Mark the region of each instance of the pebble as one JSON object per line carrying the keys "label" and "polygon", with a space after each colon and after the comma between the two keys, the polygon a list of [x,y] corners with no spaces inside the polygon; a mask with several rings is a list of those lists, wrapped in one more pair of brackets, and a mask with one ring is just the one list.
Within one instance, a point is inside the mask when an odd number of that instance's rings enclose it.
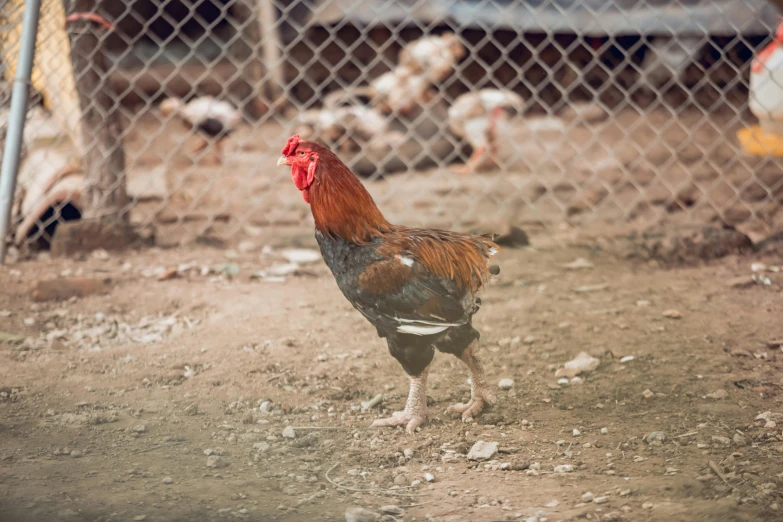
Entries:
{"label": "pebble", "polygon": [[262,401],[259,406],[258,410],[262,413],[270,413],[272,409],[272,405],[271,401]]}
{"label": "pebble", "polygon": [[139,425],[137,425],[132,428],[132,431],[138,433],[142,433],[146,432],[147,429],[145,425],[141,424]]}
{"label": "pebble", "polygon": [[642,394],[645,399],[649,399],[653,397],[654,395],[654,394],[651,390],[647,389],[643,391]]}
{"label": "pebble", "polygon": [[559,505],[559,501],[557,500],[553,500],[551,501],[545,505],[545,507],[550,508],[554,508],[558,506]]}
{"label": "pebble", "polygon": [[146,520],[147,516],[145,515],[138,515],[140,516],[136,516],[132,519],[135,521],[142,521]]}
{"label": "pebble", "polygon": [[707,398],[715,400],[720,400],[724,399],[728,396],[728,392],[722,389],[720,389],[713,392],[711,393],[706,395],[706,399]]}
{"label": "pebble", "polygon": [[608,428],[604,427],[602,429],[601,427],[600,433],[604,435],[608,434]]}
{"label": "pebble", "polygon": [[580,436],[581,434],[580,430],[579,430],[575,428],[572,432],[573,436]]}
{"label": "pebble", "polygon": [[408,478],[404,475],[401,474],[394,477],[394,484],[400,486],[406,485],[410,482],[408,482]]}
{"label": "pebble", "polygon": [[380,513],[392,516],[400,517],[404,515],[405,512],[404,509],[396,505],[384,505],[379,508]]}
{"label": "pebble", "polygon": [[557,382],[558,385],[565,385],[569,384],[569,379],[565,377],[558,379]]}
{"label": "pebble", "polygon": [[644,502],[641,507],[644,509],[652,509],[654,506],[654,504],[650,502]]}
{"label": "pebble", "polygon": [[665,310],[662,314],[664,317],[672,319],[679,319],[683,316],[682,315],[679,311],[674,309],[669,309],[671,310]]}
{"label": "pebble", "polygon": [[164,477],[162,481],[164,485],[165,484],[173,484],[173,482],[174,482],[172,478],[167,476],[168,477]]}
{"label": "pebble", "polygon": [[406,448],[403,450],[403,454],[405,458],[410,458],[412,457],[414,453],[412,449],[410,448]]}
{"label": "pebble", "polygon": [[557,473],[569,473],[573,471],[573,466],[569,464],[564,464],[566,465],[559,465],[554,467],[554,472]]}
{"label": "pebble", "polygon": [[198,415],[199,411],[198,405],[196,404],[191,404],[185,408],[184,412],[188,415],[193,416]]}
{"label": "pebble", "polygon": [[654,431],[645,435],[644,439],[647,443],[651,443],[657,441],[663,442],[667,440],[667,436],[665,432],[659,431]]}
{"label": "pebble", "polygon": [[731,444],[731,440],[727,437],[719,436],[712,436],[712,441],[722,444],[727,446]]}
{"label": "pebble", "polygon": [[411,482],[411,487],[416,487],[420,485],[421,484],[421,480],[416,479]]}
{"label": "pebble", "polygon": [[345,518],[346,522],[374,522],[379,519],[379,515],[376,513],[365,509],[360,507],[349,507],[345,512]]}
{"label": "pebble", "polygon": [[496,454],[498,450],[498,442],[487,442],[479,440],[471,448],[467,456],[467,460],[488,460]]}
{"label": "pebble", "polygon": [[217,455],[211,455],[207,458],[207,462],[206,464],[208,468],[216,468],[214,469],[224,468],[229,466],[229,462],[225,459]]}
{"label": "pebble", "polygon": [[620,359],[620,363],[626,363],[634,360],[636,358],[632,355],[627,355],[629,356],[625,356]]}
{"label": "pebble", "polygon": [[503,390],[508,390],[514,387],[514,382],[512,379],[508,378],[504,378],[499,381],[498,386],[499,388]]}
{"label": "pebble", "polygon": [[424,477],[427,482],[434,482],[435,480],[435,476],[431,473],[426,473],[425,472]]}
{"label": "pebble", "polygon": [[73,450],[70,452],[70,456],[74,458],[78,458],[82,457],[83,453],[79,450]]}
{"label": "pebble", "polygon": [[588,503],[593,501],[595,497],[593,493],[591,492],[585,492],[581,497],[581,501],[585,503]]}
{"label": "pebble", "polygon": [[599,504],[603,504],[609,502],[609,500],[610,500],[608,496],[602,496],[598,497],[595,497],[593,500],[594,503]]}
{"label": "pebble", "polygon": [[282,435],[284,438],[293,439],[296,437],[296,433],[293,427],[292,426],[288,426],[283,430]]}
{"label": "pebble", "polygon": [[583,383],[584,381],[584,379],[582,377],[576,376],[571,379],[570,383],[574,385],[578,385]]}

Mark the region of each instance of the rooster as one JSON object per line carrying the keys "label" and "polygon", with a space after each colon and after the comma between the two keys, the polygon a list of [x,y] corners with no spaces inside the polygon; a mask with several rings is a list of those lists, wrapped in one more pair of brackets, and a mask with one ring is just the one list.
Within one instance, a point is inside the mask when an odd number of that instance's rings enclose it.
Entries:
{"label": "rooster", "polygon": [[448,113],[449,128],[457,136],[464,139],[471,145],[473,152],[466,164],[458,169],[463,173],[471,173],[490,163],[496,163],[498,149],[497,138],[509,134],[509,116],[519,114],[524,110],[524,99],[513,92],[506,89],[493,89],[489,88],[464,94],[458,97],[449,108]]}
{"label": "rooster", "polygon": [[222,143],[235,129],[242,119],[242,113],[227,102],[219,100],[211,96],[204,96],[193,100],[186,104],[177,98],[169,98],[160,103],[160,110],[165,117],[172,113],[188,126],[200,133],[200,140],[191,152],[197,153],[203,150],[214,141],[217,153],[214,157],[215,163],[222,163]]}
{"label": "rooster", "polygon": [[461,413],[463,421],[470,421],[493,401],[478,354],[479,332],[472,327],[472,316],[479,310],[480,300],[475,294],[498,269],[487,262],[500,250],[489,236],[466,235],[447,231],[410,228],[388,223],[361,182],[335,154],[325,147],[294,135],[288,140],[276,165],[290,167],[294,184],[311,208],[321,253],[345,297],[376,329],[379,336],[386,339],[390,353],[401,365],[410,378],[410,387],[405,409],[388,418],[375,420],[373,426],[404,426],[410,435],[427,420],[426,381],[435,350],[455,355],[467,365],[471,378],[471,397],[469,402],[452,406],[449,410]]}

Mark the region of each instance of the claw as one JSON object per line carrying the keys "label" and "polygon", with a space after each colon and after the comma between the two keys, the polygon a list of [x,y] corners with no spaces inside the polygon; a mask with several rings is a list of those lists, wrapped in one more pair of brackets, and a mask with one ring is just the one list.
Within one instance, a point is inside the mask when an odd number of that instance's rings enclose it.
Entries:
{"label": "claw", "polygon": [[381,419],[377,419],[372,423],[371,427],[383,427],[405,425],[406,427],[406,431],[409,435],[413,435],[416,429],[424,423],[426,419],[426,416],[409,413],[402,411],[392,413],[392,417]]}

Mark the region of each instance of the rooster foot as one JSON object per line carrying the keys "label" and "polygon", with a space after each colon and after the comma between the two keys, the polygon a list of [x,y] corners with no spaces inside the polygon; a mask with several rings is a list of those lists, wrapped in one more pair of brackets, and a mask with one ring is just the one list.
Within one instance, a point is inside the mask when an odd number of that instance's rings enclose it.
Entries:
{"label": "rooster foot", "polygon": [[462,414],[462,421],[467,423],[473,421],[484,409],[488,403],[484,401],[484,399],[476,397],[471,399],[468,403],[461,403],[455,404],[449,407],[448,411],[454,412]]}
{"label": "rooster foot", "polygon": [[405,425],[406,427],[406,431],[409,435],[413,435],[417,427],[421,426],[426,420],[426,415],[422,415],[405,411],[393,412],[392,417],[376,420],[372,423],[371,427],[381,427]]}

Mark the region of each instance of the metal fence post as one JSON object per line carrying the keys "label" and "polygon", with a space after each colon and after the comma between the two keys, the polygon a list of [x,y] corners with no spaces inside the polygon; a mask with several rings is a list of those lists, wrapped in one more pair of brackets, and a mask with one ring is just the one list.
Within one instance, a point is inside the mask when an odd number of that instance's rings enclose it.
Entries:
{"label": "metal fence post", "polygon": [[10,228],[11,216],[24,131],[29,91],[40,9],[41,0],[26,0],[25,5],[22,39],[20,47],[16,76],[13,86],[9,121],[2,164],[0,168],[0,264],[4,264],[7,250],[6,239]]}

